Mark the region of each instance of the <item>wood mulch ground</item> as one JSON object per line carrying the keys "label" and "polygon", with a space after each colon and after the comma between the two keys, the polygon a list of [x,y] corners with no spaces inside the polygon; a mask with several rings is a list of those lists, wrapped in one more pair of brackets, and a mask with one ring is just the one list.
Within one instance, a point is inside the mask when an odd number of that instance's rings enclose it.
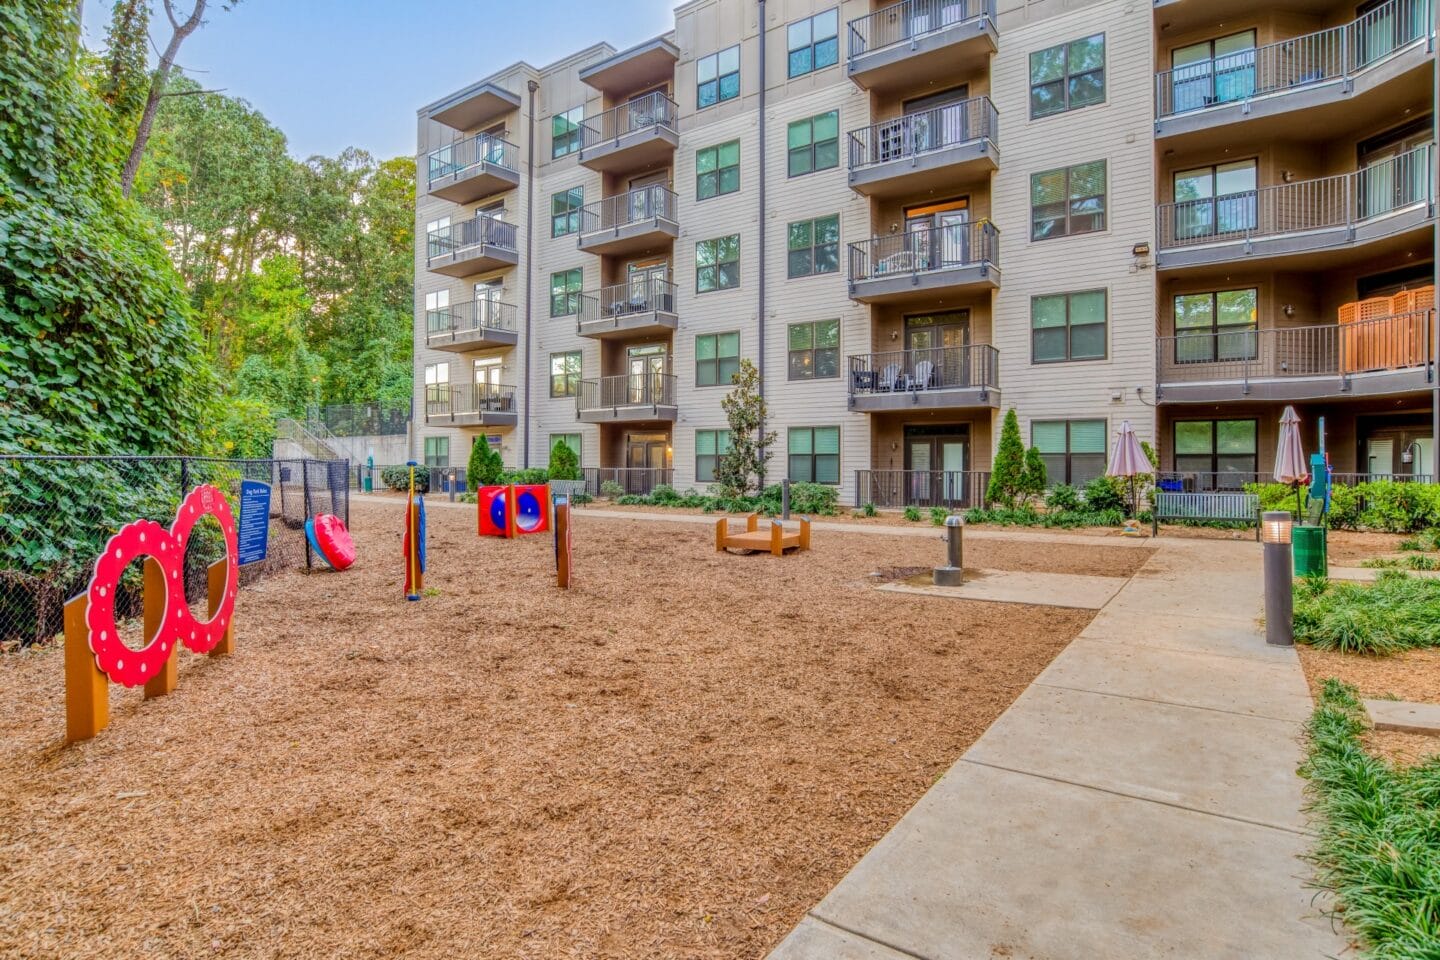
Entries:
{"label": "wood mulch ground", "polygon": [[[345,574],[282,573],[241,591],[236,655],[220,661],[183,655],[177,692],[154,702],[113,687],[111,726],[93,741],[63,748],[62,650],[55,646],[0,657],[0,957],[221,957],[763,957],[1089,621],[1089,612],[880,593],[868,583],[872,570],[927,563],[941,548],[912,538],[817,533],[812,553],[784,559],[717,555],[707,527],[577,517],[575,589],[557,591],[549,538],[477,540],[472,510],[431,509],[428,596],[414,605],[401,599],[400,513],[392,506],[356,503],[352,517],[360,560]],[[1042,560],[1056,571],[1135,568],[1149,551],[990,541],[969,545],[966,564],[1002,569]]]}

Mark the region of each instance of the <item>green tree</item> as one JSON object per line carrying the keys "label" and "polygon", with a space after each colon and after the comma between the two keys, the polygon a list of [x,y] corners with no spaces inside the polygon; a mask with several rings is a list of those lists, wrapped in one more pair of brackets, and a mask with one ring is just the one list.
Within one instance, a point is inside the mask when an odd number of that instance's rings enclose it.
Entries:
{"label": "green tree", "polygon": [[1026,455],[1015,409],[1010,408],[1003,422],[1001,438],[992,466],[991,476],[987,491],[987,498],[991,503],[1012,508],[1024,489],[1025,459]]}
{"label": "green tree", "polygon": [[1043,460],[1037,447],[1031,446],[1025,453],[1024,464],[1020,494],[1023,503],[1028,503],[1031,498],[1037,498],[1043,495],[1047,484],[1047,471]]}
{"label": "green tree", "polygon": [[474,490],[480,486],[497,484],[504,470],[503,461],[499,451],[493,448],[485,437],[476,439],[472,444],[467,465],[466,480],[470,489]]}
{"label": "green tree", "polygon": [[568,443],[559,442],[552,446],[547,473],[550,480],[581,480],[581,474],[578,456]]}
{"label": "green tree", "polygon": [[771,455],[770,448],[776,438],[775,432],[761,433],[767,414],[767,406],[759,391],[760,377],[754,363],[747,358],[741,358],[738,371],[732,377],[733,389],[722,398],[722,406],[729,424],[730,450],[719,458],[714,471],[717,483],[739,495],[744,495],[751,489],[763,489],[767,465]]}

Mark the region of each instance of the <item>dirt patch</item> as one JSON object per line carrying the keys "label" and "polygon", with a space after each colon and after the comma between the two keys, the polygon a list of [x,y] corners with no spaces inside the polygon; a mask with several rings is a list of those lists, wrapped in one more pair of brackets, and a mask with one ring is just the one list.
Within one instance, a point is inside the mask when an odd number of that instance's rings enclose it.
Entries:
{"label": "dirt patch", "polygon": [[1358,566],[1362,560],[1377,556],[1392,555],[1399,551],[1399,544],[1410,536],[1398,534],[1329,531],[1327,538],[1327,553],[1330,564],[1338,566]]}
{"label": "dirt patch", "polygon": [[1362,741],[1368,752],[1386,759],[1400,766],[1412,766],[1440,753],[1440,737],[1390,730],[1381,731],[1371,730],[1363,736]]}
{"label": "dirt patch", "polygon": [[[110,728],[94,741],[63,749],[62,651],[52,646],[0,659],[0,957],[759,957],[776,944],[1090,620],[1089,612],[878,593],[871,571],[938,561],[942,545],[915,538],[816,533],[813,552],[790,557],[716,555],[706,526],[576,518],[575,590],[556,591],[549,539],[477,540],[471,510],[431,509],[429,596],[417,604],[401,599],[400,513],[394,506],[356,503],[352,515],[360,559],[347,574],[282,573],[241,592],[235,656],[221,661],[182,655],[178,691],[154,702],[115,687]],[[1149,552],[990,541],[969,545],[966,563],[1002,570],[1142,563]]]}
{"label": "dirt patch", "polygon": [[1317,650],[1305,645],[1296,645],[1313,696],[1318,696],[1319,686],[1326,678],[1336,678],[1358,687],[1363,697],[1374,699],[1391,698],[1415,702],[1440,703],[1440,649],[1413,650],[1386,657],[1376,657]]}

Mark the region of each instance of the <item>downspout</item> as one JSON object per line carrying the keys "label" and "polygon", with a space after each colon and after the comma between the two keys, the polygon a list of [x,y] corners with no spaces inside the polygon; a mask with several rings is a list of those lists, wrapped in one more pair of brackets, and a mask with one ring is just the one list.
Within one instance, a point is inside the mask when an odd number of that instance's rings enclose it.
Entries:
{"label": "downspout", "polygon": [[[758,392],[762,405],[765,397],[766,313],[766,183],[767,179],[766,94],[766,0],[758,0],[759,31],[759,97],[758,106],[759,128],[758,144],[759,158],[758,225],[758,338],[757,367],[759,375]],[[764,416],[760,417],[757,441],[763,442],[766,425]]]}
{"label": "downspout", "polygon": [[[1431,443],[1432,449],[1431,482],[1440,483],[1440,356],[1440,309],[1432,305],[1432,335],[1430,351],[1432,386],[1432,418]],[[1432,60],[1432,144],[1435,140],[1435,132],[1440,121],[1440,56]],[[1436,149],[1432,146],[1431,155],[1432,167],[1429,178],[1431,192],[1431,213],[1433,218],[1437,208],[1436,185],[1436,170],[1440,163]],[[1440,267],[1440,226],[1432,228],[1434,250],[1431,284],[1436,283],[1435,270]],[[1431,31],[1436,30],[1436,22],[1432,13]],[[1431,40],[1431,53],[1435,54],[1435,41]]]}
{"label": "downspout", "polygon": [[530,446],[532,413],[531,402],[532,336],[533,266],[533,238],[534,230],[533,207],[534,179],[534,114],[535,95],[540,85],[533,79],[528,81],[528,122],[527,141],[526,216],[525,301],[524,398],[522,454],[522,466],[528,469],[530,465]]}

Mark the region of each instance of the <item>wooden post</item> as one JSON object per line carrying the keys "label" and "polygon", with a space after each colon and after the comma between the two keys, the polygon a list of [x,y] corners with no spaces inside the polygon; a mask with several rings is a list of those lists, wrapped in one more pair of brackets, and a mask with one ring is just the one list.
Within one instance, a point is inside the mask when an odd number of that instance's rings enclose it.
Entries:
{"label": "wooden post", "polygon": [[[223,601],[227,580],[228,562],[225,558],[210,564],[207,569],[208,603],[208,616],[213,619]],[[234,636],[234,616],[232,611],[230,622],[226,626],[224,634],[208,654],[213,657],[226,656],[233,654]]]}
{"label": "wooden post", "polygon": [[506,510],[506,539],[513,539],[517,537],[517,520],[516,516],[517,500],[515,492],[515,485],[507,485],[505,490]]}
{"label": "wooden post", "polygon": [[774,556],[781,557],[784,553],[784,545],[783,540],[784,532],[783,525],[777,520],[771,520],[770,541],[770,551]]}
{"label": "wooden post", "polygon": [[570,587],[571,561],[570,516],[570,507],[568,502],[556,506],[554,512],[555,534],[557,541],[557,586],[565,590]]}
{"label": "wooden post", "polygon": [[[156,642],[156,638],[164,618],[168,592],[163,570],[153,557],[147,557],[144,564],[143,587],[143,638],[148,643]],[[175,689],[177,682],[177,652],[173,647],[168,653],[159,671],[144,684],[144,699],[150,699],[167,695]],[[183,585],[176,602],[184,602]]]}
{"label": "wooden post", "polygon": [[726,548],[728,521],[722,517],[716,521],[715,532],[716,552],[723,552]]}
{"label": "wooden post", "polygon": [[799,551],[810,551],[811,529],[809,518],[802,516],[799,521],[800,526],[799,531]]}
{"label": "wooden post", "polygon": [[747,515],[746,520],[746,532],[756,532],[758,529],[758,512]]}
{"label": "wooden post", "polygon": [[88,595],[83,593],[69,600],[64,607],[65,656],[66,744],[92,738],[108,725],[108,679],[98,668],[89,644],[89,631],[86,621]]}

